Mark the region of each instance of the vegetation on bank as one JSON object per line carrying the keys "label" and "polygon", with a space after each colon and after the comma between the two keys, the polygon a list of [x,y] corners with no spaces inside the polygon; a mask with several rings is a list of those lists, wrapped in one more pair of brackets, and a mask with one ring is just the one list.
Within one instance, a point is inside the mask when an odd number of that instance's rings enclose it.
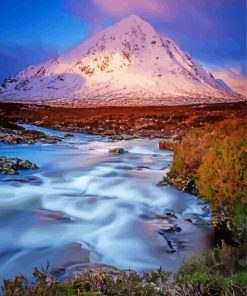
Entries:
{"label": "vegetation on bank", "polygon": [[4,296],[76,296],[168,296],[187,296],[191,295],[204,296],[215,296],[246,295],[247,289],[247,279],[245,253],[245,247],[234,248],[225,246],[225,248],[209,250],[205,255],[204,259],[193,258],[187,263],[182,266],[179,272],[172,276],[161,269],[142,275],[130,270],[120,272],[116,275],[111,275],[102,271],[87,272],[81,273],[73,279],[65,282],[58,282],[50,272],[34,269],[32,282],[28,281],[24,276],[19,276],[12,280],[5,280],[3,285],[2,290]]}
{"label": "vegetation on bank", "polygon": [[246,123],[244,119],[234,119],[230,120],[225,120],[216,124],[209,124],[204,127],[190,130],[183,138],[180,144],[175,147],[174,154],[174,158],[171,169],[165,180],[169,183],[176,186],[181,189],[189,189],[185,187],[190,183],[191,191],[198,194],[210,203],[214,218],[218,224],[224,221],[229,222],[235,229],[235,233],[242,242],[246,240],[247,223],[246,190],[247,181],[246,164],[247,141],[246,134]]}

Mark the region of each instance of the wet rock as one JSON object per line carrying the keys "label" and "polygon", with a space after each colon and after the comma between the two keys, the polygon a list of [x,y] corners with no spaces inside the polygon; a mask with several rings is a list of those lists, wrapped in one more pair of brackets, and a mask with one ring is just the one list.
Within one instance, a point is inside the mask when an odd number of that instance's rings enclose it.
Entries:
{"label": "wet rock", "polygon": [[169,217],[177,219],[176,218],[178,217],[176,216],[174,211],[169,209],[166,209],[164,212],[165,215]]}
{"label": "wet rock", "polygon": [[189,180],[186,184],[184,188],[182,190],[183,192],[187,192],[193,194],[193,195],[197,195],[198,194],[198,190],[197,189],[194,181],[193,180]]}
{"label": "wet rock", "polygon": [[169,171],[165,177],[160,181],[159,181],[158,185],[162,186],[164,185],[168,185],[168,184],[176,187],[180,190],[184,192],[187,192],[194,195],[198,195],[198,191],[195,184],[195,181],[193,180],[189,177],[182,176],[178,173],[174,171]]}
{"label": "wet rock", "polygon": [[166,250],[167,253],[172,253],[176,252],[175,244],[174,246],[172,242],[168,237],[164,236],[164,237],[167,242],[168,246],[170,249]]}
{"label": "wet rock", "polygon": [[138,136],[134,135],[115,135],[111,136],[111,138],[112,142],[117,141],[127,140],[125,141],[130,140],[131,140],[139,138]]}
{"label": "wet rock", "polygon": [[18,158],[14,158],[0,157],[0,174],[9,175],[14,175],[18,174],[18,170],[25,169],[37,169],[38,167],[37,165],[33,163],[28,160],[22,160]]}
{"label": "wet rock", "polygon": [[158,233],[159,234],[163,236],[164,234],[169,233],[173,233],[180,232],[183,230],[177,225],[175,225],[168,228],[161,228],[157,231]]}
{"label": "wet rock", "polygon": [[74,137],[74,135],[70,133],[64,133],[64,137]]}
{"label": "wet rock", "polygon": [[116,148],[114,148],[110,150],[108,151],[113,154],[118,155],[126,153],[125,149],[120,147]]}
{"label": "wet rock", "polygon": [[206,224],[208,223],[199,216],[199,215],[192,213],[191,214],[187,214],[184,216],[184,220],[190,223],[198,225]]}
{"label": "wet rock", "polygon": [[24,128],[15,124],[11,123],[1,123],[0,121],[0,142],[4,143],[5,144],[33,144],[37,142],[38,141],[50,144],[52,144],[56,143],[61,140],[59,137],[48,136],[44,133],[40,131],[32,130],[27,130]]}
{"label": "wet rock", "polygon": [[46,136],[44,132],[33,130],[25,130],[21,132],[22,136],[29,138],[33,140],[43,139],[47,137]]}

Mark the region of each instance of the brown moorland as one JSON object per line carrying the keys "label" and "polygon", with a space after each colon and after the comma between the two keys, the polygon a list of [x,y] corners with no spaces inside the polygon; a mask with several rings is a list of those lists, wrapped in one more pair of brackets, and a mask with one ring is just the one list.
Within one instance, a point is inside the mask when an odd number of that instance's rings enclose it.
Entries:
{"label": "brown moorland", "polygon": [[116,136],[129,135],[147,137],[168,137],[176,138],[184,135],[187,130],[203,126],[208,123],[214,123],[222,121],[225,119],[242,118],[246,118],[246,102],[235,102],[237,103],[198,105],[174,106],[121,107],[108,107],[86,108],[68,108],[32,105],[13,103],[0,103],[0,122],[13,122],[33,124],[46,127],[67,131]]}

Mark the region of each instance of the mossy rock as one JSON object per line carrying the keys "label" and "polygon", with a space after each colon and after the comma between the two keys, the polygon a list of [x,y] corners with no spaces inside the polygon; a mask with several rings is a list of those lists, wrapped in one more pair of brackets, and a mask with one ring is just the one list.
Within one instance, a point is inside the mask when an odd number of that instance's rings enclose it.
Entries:
{"label": "mossy rock", "polygon": [[22,136],[24,136],[31,139],[36,140],[44,138],[46,138],[46,134],[44,132],[33,130],[26,130],[22,132]]}
{"label": "mossy rock", "polygon": [[75,136],[71,133],[64,133],[64,137],[73,137]]}

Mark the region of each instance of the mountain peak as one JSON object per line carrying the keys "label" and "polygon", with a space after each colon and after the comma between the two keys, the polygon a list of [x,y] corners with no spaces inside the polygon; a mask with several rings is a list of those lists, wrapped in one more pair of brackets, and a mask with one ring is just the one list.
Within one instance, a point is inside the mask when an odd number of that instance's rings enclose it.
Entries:
{"label": "mountain peak", "polygon": [[118,23],[96,34],[61,56],[57,59],[40,65],[30,67],[22,71],[13,77],[6,79],[0,86],[0,97],[10,101],[35,102],[45,101],[49,104],[62,105],[72,104],[76,106],[89,105],[162,105],[184,104],[213,102],[232,101],[236,100],[235,94],[223,83],[217,80],[188,54],[182,51],[173,40],[164,37],[155,31],[151,25],[136,15],[131,15]]}
{"label": "mountain peak", "polygon": [[133,14],[121,20],[119,23],[115,24],[116,27],[125,27],[126,29],[129,27],[134,27],[136,26],[142,29],[142,31],[146,31],[148,32],[152,31],[153,35],[155,32],[155,31],[153,27],[147,22],[142,19],[142,18],[138,16]]}
{"label": "mountain peak", "polygon": [[134,14],[131,15],[123,19],[122,22],[129,22],[142,23],[146,23],[142,18]]}

